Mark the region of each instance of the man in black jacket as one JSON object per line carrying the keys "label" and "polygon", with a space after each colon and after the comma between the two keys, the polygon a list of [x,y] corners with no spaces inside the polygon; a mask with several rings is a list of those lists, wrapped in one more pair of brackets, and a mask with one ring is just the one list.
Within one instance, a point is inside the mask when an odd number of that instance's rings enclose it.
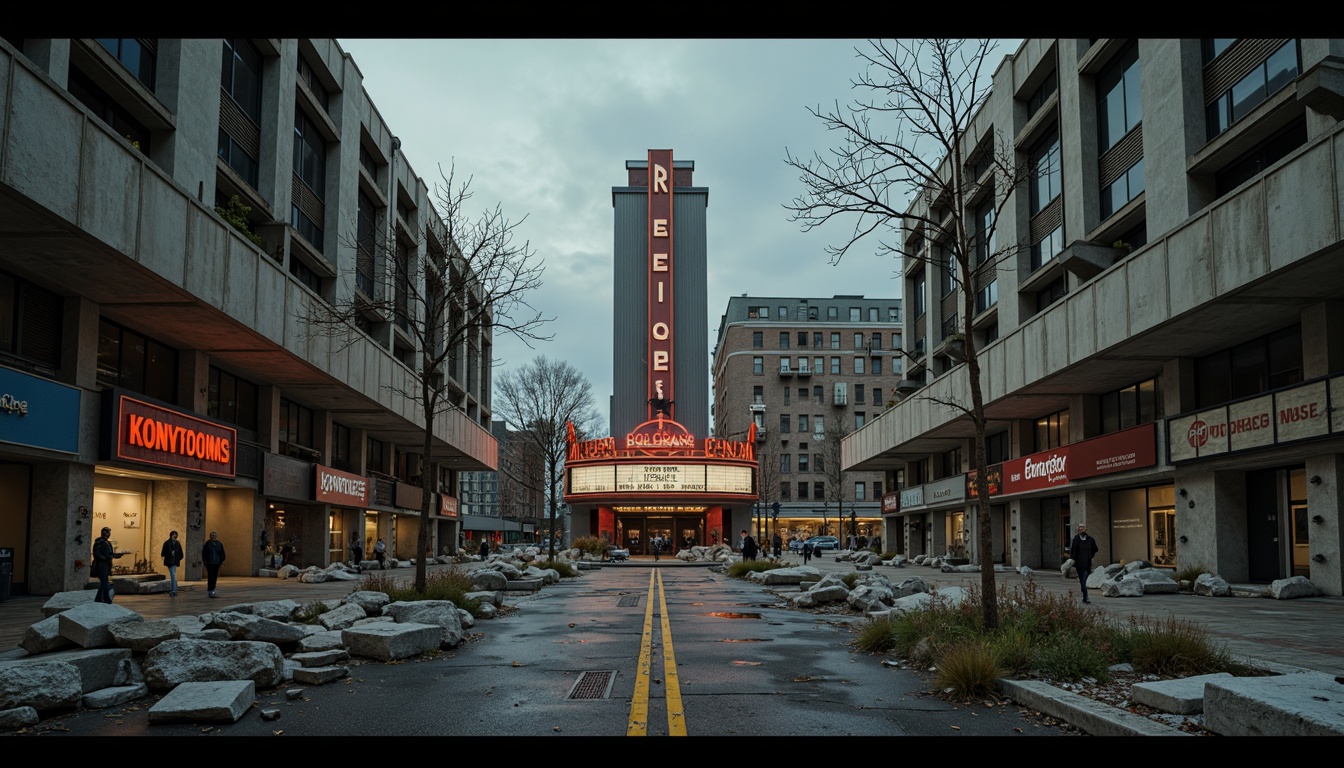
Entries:
{"label": "man in black jacket", "polygon": [[1076,535],[1072,539],[1069,550],[1070,557],[1074,562],[1080,582],[1080,591],[1083,604],[1091,604],[1088,596],[1087,579],[1091,571],[1093,558],[1098,552],[1098,547],[1094,538],[1087,536],[1085,524],[1079,524]]}
{"label": "man in black jacket", "polygon": [[220,568],[225,560],[225,552],[223,544],[219,540],[217,531],[211,531],[208,540],[204,543],[202,551],[202,560],[207,572],[208,597],[217,598],[216,586]]}
{"label": "man in black jacket", "polygon": [[113,597],[109,579],[113,560],[121,557],[122,553],[116,553],[110,541],[111,528],[103,527],[99,538],[94,541],[92,572],[99,580],[99,586],[94,602],[112,603]]}

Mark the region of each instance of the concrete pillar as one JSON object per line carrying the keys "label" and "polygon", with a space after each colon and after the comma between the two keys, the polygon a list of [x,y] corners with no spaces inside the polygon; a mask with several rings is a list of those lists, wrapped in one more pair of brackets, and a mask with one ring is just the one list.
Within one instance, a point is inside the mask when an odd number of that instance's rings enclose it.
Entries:
{"label": "concrete pillar", "polygon": [[1216,573],[1229,582],[1245,582],[1249,577],[1248,532],[1244,473],[1239,471],[1209,471],[1205,470],[1178,474],[1174,480],[1176,509],[1176,531],[1178,543],[1178,567],[1201,566]]}
{"label": "concrete pillar", "polygon": [[[1079,524],[1086,525],[1088,534],[1097,540],[1098,552],[1094,565],[1108,564],[1113,561],[1111,551],[1111,515],[1108,490],[1081,490],[1070,492],[1070,537],[1076,533]],[[1067,549],[1069,542],[1062,542],[1062,549]]]}
{"label": "concrete pillar", "polygon": [[1014,566],[1026,566],[1037,570],[1048,565],[1053,567],[1054,563],[1045,563],[1042,556],[1043,546],[1042,538],[1043,527],[1039,501],[1035,499],[1019,499],[1010,504],[1012,523],[1010,549]]}
{"label": "concrete pillar", "polygon": [[1344,301],[1332,300],[1318,303],[1301,311],[1303,379],[1320,377],[1344,369]]}
{"label": "concrete pillar", "polygon": [[[56,592],[82,589],[89,580],[93,540],[98,532],[91,530],[92,517],[83,515],[81,508],[91,511],[93,506],[94,465],[71,462],[33,464],[32,473],[28,561],[28,590],[31,595],[50,595]],[[76,561],[82,562],[84,567],[76,567]]]}
{"label": "concrete pillar", "polygon": [[[1344,553],[1344,535],[1341,524],[1344,514],[1344,498],[1341,494],[1341,488],[1344,484],[1344,455],[1329,454],[1309,457],[1306,463],[1308,516],[1309,556],[1309,579],[1327,594],[1338,596],[1344,595],[1344,573],[1341,568],[1341,557]],[[1321,478],[1319,483],[1310,482],[1313,477]],[[1324,562],[1316,562],[1315,557],[1322,557]]]}
{"label": "concrete pillar", "polygon": [[183,408],[198,414],[207,415],[209,410],[209,375],[210,359],[208,355],[196,350],[180,350],[178,357],[178,389],[177,404]]}

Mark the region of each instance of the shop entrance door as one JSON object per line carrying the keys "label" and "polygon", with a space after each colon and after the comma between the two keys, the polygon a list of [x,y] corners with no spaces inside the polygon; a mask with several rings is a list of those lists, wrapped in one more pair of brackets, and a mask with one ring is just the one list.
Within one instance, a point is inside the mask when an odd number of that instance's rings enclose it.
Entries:
{"label": "shop entrance door", "polygon": [[1306,533],[1300,534],[1302,540],[1299,566],[1299,515],[1305,529],[1306,513],[1305,467],[1292,467],[1250,471],[1246,473],[1246,512],[1249,580],[1256,583],[1267,583],[1306,569]]}

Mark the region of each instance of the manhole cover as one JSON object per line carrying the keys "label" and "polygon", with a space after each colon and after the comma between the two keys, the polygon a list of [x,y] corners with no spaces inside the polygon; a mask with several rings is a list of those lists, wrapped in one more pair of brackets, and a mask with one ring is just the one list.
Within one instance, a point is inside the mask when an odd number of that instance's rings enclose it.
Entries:
{"label": "manhole cover", "polygon": [[618,601],[618,607],[637,607],[639,603],[640,597],[639,595],[629,595],[620,598]]}
{"label": "manhole cover", "polygon": [[604,699],[608,698],[614,682],[614,670],[582,672],[566,698],[570,700],[585,700]]}

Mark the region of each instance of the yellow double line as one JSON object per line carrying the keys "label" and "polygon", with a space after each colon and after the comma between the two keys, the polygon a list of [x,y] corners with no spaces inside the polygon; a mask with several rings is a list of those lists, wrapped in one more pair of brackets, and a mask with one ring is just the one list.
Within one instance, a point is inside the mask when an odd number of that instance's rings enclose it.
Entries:
{"label": "yellow double line", "polygon": [[660,568],[655,568],[651,570],[636,678],[636,683],[627,730],[627,736],[647,736],[649,693],[651,681],[653,622],[653,610],[656,585],[661,628],[663,655],[665,699],[668,722],[668,736],[686,736],[685,718],[682,704],[669,620]]}

